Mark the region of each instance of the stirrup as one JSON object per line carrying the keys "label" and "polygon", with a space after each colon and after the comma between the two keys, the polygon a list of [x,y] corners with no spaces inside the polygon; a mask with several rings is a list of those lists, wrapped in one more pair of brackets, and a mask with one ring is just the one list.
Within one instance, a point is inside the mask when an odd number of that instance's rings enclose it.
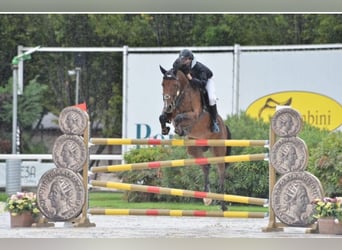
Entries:
{"label": "stirrup", "polygon": [[219,133],[220,131],[220,129],[217,121],[213,121],[212,130],[213,133]]}

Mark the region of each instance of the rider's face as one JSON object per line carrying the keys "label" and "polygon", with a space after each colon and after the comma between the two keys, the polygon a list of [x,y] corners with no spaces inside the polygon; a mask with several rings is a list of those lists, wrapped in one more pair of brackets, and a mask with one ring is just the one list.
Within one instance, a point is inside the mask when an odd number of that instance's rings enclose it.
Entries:
{"label": "rider's face", "polygon": [[186,65],[189,66],[191,62],[191,60],[192,59],[188,58],[185,57],[181,59],[181,63],[182,65]]}

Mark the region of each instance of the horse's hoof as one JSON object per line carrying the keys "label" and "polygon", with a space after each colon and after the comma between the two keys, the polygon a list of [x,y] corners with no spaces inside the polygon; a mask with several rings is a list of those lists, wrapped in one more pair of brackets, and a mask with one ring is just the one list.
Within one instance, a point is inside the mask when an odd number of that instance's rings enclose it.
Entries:
{"label": "horse's hoof", "polygon": [[203,198],[203,201],[206,206],[208,206],[212,203],[212,199],[208,198]]}
{"label": "horse's hoof", "polygon": [[184,136],[185,135],[183,130],[178,128],[176,128],[175,131],[176,134],[180,136]]}
{"label": "horse's hoof", "polygon": [[226,211],[228,211],[228,207],[226,206],[222,206],[221,209],[223,212]]}
{"label": "horse's hoof", "polygon": [[162,129],[162,135],[168,135],[170,130],[170,127],[166,127]]}

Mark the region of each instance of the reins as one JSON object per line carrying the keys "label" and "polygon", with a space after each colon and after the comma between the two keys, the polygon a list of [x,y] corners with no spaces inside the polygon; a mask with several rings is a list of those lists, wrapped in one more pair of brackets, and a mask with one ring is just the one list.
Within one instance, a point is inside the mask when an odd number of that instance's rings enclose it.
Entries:
{"label": "reins", "polygon": [[174,101],[174,109],[177,109],[179,106],[184,97],[184,88],[183,90],[179,92]]}

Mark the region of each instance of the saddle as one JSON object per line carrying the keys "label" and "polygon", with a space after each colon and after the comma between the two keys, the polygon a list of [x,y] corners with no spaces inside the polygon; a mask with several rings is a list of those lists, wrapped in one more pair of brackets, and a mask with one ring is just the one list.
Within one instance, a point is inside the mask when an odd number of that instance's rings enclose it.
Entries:
{"label": "saddle", "polygon": [[199,88],[201,99],[201,104],[203,108],[203,110],[204,110],[208,111],[209,103],[209,99],[208,94],[205,88]]}

